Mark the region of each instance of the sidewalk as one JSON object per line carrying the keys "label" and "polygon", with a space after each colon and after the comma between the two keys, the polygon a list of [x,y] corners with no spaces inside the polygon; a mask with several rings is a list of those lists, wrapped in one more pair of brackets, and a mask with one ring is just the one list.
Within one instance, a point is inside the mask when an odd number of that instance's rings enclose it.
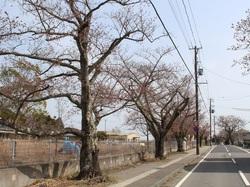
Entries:
{"label": "sidewalk", "polygon": [[210,148],[209,146],[205,146],[205,147],[200,148],[200,156],[195,155],[196,150],[194,149],[190,150],[185,153],[178,153],[169,155],[166,160],[151,162],[140,165],[133,168],[126,169],[118,172],[116,173],[111,173],[110,175],[114,177],[117,181],[118,183],[108,186],[111,187],[146,187],[160,186],[160,185],[168,175],[171,175],[172,173],[192,160],[196,159],[201,156],[205,154]]}

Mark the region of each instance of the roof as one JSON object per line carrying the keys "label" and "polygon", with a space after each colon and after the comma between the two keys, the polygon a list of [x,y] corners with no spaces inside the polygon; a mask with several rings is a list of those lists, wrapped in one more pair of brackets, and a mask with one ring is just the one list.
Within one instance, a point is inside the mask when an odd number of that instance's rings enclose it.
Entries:
{"label": "roof", "polygon": [[133,132],[125,133],[110,131],[107,131],[106,134],[108,135],[112,135],[116,136],[114,135],[119,136],[123,136],[134,135],[138,137],[140,137],[137,133]]}

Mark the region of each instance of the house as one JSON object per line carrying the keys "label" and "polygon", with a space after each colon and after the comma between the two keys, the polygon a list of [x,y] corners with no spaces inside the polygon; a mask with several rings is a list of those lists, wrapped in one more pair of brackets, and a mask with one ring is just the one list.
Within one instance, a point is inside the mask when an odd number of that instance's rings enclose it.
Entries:
{"label": "house", "polygon": [[136,133],[133,132],[129,133],[113,132],[115,131],[108,131],[107,133],[106,131],[107,140],[114,141],[130,142],[139,142],[140,138],[140,136]]}
{"label": "house", "polygon": [[[29,126],[26,126],[28,132],[30,132],[30,129],[37,131],[51,132],[56,131],[60,131],[64,126],[63,122],[62,122],[61,118],[55,119],[49,117],[51,116],[46,116],[45,120],[42,121],[38,123],[30,123]],[[21,138],[24,139],[37,137],[34,134],[34,136],[21,132],[17,131],[14,129],[5,125],[0,123],[0,138],[7,139],[17,139]],[[59,137],[61,137],[60,135]]]}
{"label": "house", "polygon": [[238,144],[243,144],[244,147],[250,147],[250,132],[246,131],[242,132],[239,132],[238,137]]}
{"label": "house", "polygon": [[4,139],[9,138],[13,138],[17,135],[15,135],[15,130],[2,124],[0,124],[0,138],[6,138]]}

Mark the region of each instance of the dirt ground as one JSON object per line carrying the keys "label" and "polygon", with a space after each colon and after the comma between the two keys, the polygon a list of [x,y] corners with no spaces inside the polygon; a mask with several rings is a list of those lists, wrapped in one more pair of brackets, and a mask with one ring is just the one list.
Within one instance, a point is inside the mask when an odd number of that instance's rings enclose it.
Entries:
{"label": "dirt ground", "polygon": [[101,179],[100,178],[96,178],[91,180],[73,180],[62,178],[52,179],[48,179],[38,180],[32,184],[25,187],[89,187],[93,186],[98,187],[105,187],[113,183],[113,181],[112,179],[108,177],[105,177]]}

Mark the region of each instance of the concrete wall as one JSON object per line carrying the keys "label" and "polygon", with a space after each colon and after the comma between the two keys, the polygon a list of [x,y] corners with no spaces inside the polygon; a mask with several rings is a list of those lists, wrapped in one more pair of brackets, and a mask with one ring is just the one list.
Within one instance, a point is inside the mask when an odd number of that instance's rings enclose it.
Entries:
{"label": "concrete wall", "polygon": [[[21,166],[10,168],[0,169],[0,187],[22,187],[31,183],[36,179],[56,177],[63,176],[70,176],[79,171],[79,160],[73,160],[71,161],[55,162],[47,164],[41,164]],[[108,169],[115,168],[133,163],[138,162],[140,159],[138,154],[125,154],[127,155],[108,156],[100,157],[100,165],[101,169]]]}

